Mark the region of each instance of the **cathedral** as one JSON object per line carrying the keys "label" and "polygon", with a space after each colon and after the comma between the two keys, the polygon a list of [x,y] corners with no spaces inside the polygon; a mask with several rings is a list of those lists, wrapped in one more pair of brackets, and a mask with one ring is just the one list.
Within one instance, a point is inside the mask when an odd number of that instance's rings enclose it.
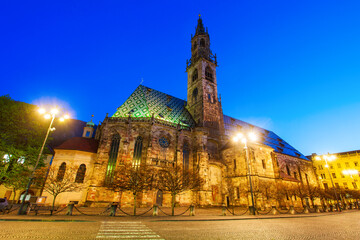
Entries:
{"label": "cathedral", "polygon": [[[186,169],[197,171],[204,181],[198,191],[188,191],[177,196],[176,203],[182,206],[193,204],[200,206],[220,206],[224,204],[241,205],[250,205],[249,179],[251,179],[256,205],[272,204],[263,202],[265,198],[261,188],[277,183],[290,184],[317,185],[317,180],[310,160],[273,132],[225,115],[222,110],[222,103],[218,96],[217,85],[217,57],[211,52],[209,32],[199,17],[194,35],[191,38],[191,58],[187,62],[187,101],[183,100],[140,84],[123,104],[115,112],[111,117],[107,115],[94,133],[94,125],[91,120],[84,129],[83,137],[72,138],[56,148],[52,166],[63,171],[68,167],[75,167],[84,174],[84,178],[76,180],[82,187],[80,192],[61,193],[57,199],[57,204],[67,204],[70,200],[86,206],[98,206],[121,201],[122,206],[132,206],[132,194],[120,194],[107,188],[106,183],[111,181],[117,168],[125,163],[131,163],[136,166],[149,166],[155,168],[164,168],[179,165]],[[170,206],[170,195],[159,188],[139,194],[138,201],[141,206],[151,206],[155,204]],[[248,141],[246,152],[242,142],[234,142],[233,139],[239,131],[243,134],[254,133],[257,137],[256,141]],[[49,194],[47,202],[52,202]],[[288,196],[284,201],[290,201]]]}

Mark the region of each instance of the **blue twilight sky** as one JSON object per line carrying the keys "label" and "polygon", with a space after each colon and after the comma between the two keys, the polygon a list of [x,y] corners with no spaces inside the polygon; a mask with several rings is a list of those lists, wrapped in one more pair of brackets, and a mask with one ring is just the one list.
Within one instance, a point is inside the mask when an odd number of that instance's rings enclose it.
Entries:
{"label": "blue twilight sky", "polygon": [[113,114],[143,79],[144,85],[186,100],[187,77],[185,72],[186,60],[190,58],[190,36],[194,33],[199,12],[209,30],[212,50],[218,57],[219,66],[217,70],[218,92],[222,95],[223,113],[274,131],[304,154],[347,151],[359,149],[360,126],[360,1],[290,1],[256,1],[155,1],[93,1],[89,0],[63,1],[28,1],[4,0],[0,8],[0,95],[10,94],[13,99],[30,103],[57,102],[66,107],[75,118],[87,121],[93,113],[95,122],[102,121],[106,113]]}

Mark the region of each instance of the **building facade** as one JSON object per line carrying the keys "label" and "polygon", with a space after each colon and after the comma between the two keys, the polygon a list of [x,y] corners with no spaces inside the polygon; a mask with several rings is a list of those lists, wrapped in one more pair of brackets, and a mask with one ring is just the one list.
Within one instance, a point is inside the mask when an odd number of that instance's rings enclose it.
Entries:
{"label": "building facade", "polygon": [[[59,166],[64,163],[78,166],[86,164],[86,174],[82,193],[67,193],[57,202],[64,205],[69,201],[76,201],[82,204],[93,206],[121,201],[122,205],[132,205],[132,196],[127,193],[120,194],[107,188],[105,184],[112,181],[116,169],[125,163],[131,163],[135,166],[148,166],[155,169],[180,165],[184,168],[197,172],[204,181],[199,191],[189,191],[177,196],[176,202],[181,205],[219,206],[223,204],[248,205],[250,200],[248,171],[250,166],[254,189],[256,205],[275,205],[276,201],[271,202],[264,192],[264,187],[280,183],[294,185],[318,185],[311,161],[273,132],[228,116],[223,114],[221,100],[218,96],[216,71],[218,58],[211,51],[209,34],[199,17],[195,33],[191,38],[191,58],[187,62],[187,102],[175,97],[140,84],[129,97],[116,111],[112,116],[107,116],[97,129],[94,141],[99,142],[96,151],[72,149],[69,144],[55,150],[54,165]],[[142,192],[138,198],[139,205],[151,205],[157,203],[168,205],[170,201],[170,195],[160,189]],[[254,132],[258,137],[258,141],[248,143],[249,156],[247,160],[243,144],[231,141],[237,132],[249,133]],[[290,204],[291,199],[287,197],[284,204]],[[71,152],[78,152],[72,156]],[[83,138],[87,138],[86,133]]]}
{"label": "building facade", "polygon": [[[358,190],[360,187],[359,179],[360,181],[360,149],[355,151],[350,151],[330,154],[335,157],[326,163],[322,156],[315,154],[314,153],[311,157],[313,161],[314,167],[316,170],[316,174],[319,181],[319,184],[322,188],[327,189],[332,188],[331,177],[335,187],[340,188],[354,190]],[[331,175],[330,177],[329,172]]]}

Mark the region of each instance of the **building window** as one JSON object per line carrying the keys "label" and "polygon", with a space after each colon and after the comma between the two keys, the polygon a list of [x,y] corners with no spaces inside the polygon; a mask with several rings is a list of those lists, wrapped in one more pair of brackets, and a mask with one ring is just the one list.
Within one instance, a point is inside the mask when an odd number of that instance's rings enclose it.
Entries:
{"label": "building window", "polygon": [[357,167],[358,166],[358,162],[354,162],[354,166]]}
{"label": "building window", "polygon": [[341,178],[345,178],[345,175],[343,173],[339,173],[341,174]]}
{"label": "building window", "polygon": [[328,190],[328,184],[327,183],[323,183],[325,189]]}
{"label": "building window", "polygon": [[349,162],[345,162],[346,167],[350,167]]}
{"label": "building window", "polygon": [[198,71],[199,70],[195,69],[192,75],[192,80],[193,82],[198,79]]}
{"label": "building window", "polygon": [[164,148],[168,148],[170,143],[169,144],[169,140],[165,137],[162,137],[158,140],[160,147]]}
{"label": "building window", "polygon": [[346,182],[343,183],[345,189],[348,189],[348,186]]}
{"label": "building window", "polygon": [[336,178],[336,173],[332,173],[332,177],[335,178]]}
{"label": "building window", "polygon": [[208,80],[213,81],[213,72],[212,70],[208,65],[205,69],[205,78]]}
{"label": "building window", "polygon": [[323,170],[323,166],[321,165],[319,165],[319,170]]}
{"label": "building window", "polygon": [[294,178],[297,179],[297,174],[298,173],[294,172]]}
{"label": "building window", "polygon": [[340,168],[341,168],[341,164],[339,163],[337,163],[337,167]]}
{"label": "building window", "polygon": [[330,165],[330,169],[334,169],[333,165]]}
{"label": "building window", "polygon": [[266,163],[264,159],[263,158],[262,163],[263,169],[266,169]]}
{"label": "building window", "polygon": [[196,102],[197,100],[198,93],[198,89],[196,88],[195,88],[192,93],[193,101]]}
{"label": "building window", "polygon": [[190,156],[189,151],[190,153],[189,149],[190,150],[189,146],[187,142],[184,142],[183,147],[183,166],[184,170],[188,170],[189,168],[189,154]]}
{"label": "building window", "polygon": [[138,167],[140,164],[141,160],[143,140],[141,136],[138,136],[135,143],[133,159],[133,166]]}
{"label": "building window", "polygon": [[81,164],[78,169],[77,172],[75,180],[76,183],[83,183],[84,181],[84,179],[86,171],[86,166],[85,164]]}
{"label": "building window", "polygon": [[203,39],[200,40],[200,45],[201,47],[205,47],[205,40]]}
{"label": "building window", "polygon": [[335,187],[337,188],[341,188],[340,187],[339,183],[335,183]]}
{"label": "building window", "polygon": [[326,175],[325,174],[321,174],[321,178],[324,179],[326,179]]}
{"label": "building window", "polygon": [[66,163],[64,162],[60,165],[57,175],[57,181],[61,182],[62,181],[63,181],[66,169]]}
{"label": "building window", "polygon": [[237,199],[240,199],[240,187],[237,187]]}
{"label": "building window", "polygon": [[111,183],[113,179],[114,170],[115,170],[118,153],[120,141],[121,138],[120,137],[117,133],[113,135],[110,149],[109,156],[108,164],[107,166],[105,179],[105,183]]}
{"label": "building window", "polygon": [[236,159],[233,160],[234,166],[234,171],[235,171],[237,167],[236,163]]}
{"label": "building window", "polygon": [[287,164],[286,167],[287,175],[289,175],[290,177],[291,173],[290,175],[290,170]]}
{"label": "building window", "polygon": [[357,185],[356,182],[352,182],[354,189],[357,189]]}

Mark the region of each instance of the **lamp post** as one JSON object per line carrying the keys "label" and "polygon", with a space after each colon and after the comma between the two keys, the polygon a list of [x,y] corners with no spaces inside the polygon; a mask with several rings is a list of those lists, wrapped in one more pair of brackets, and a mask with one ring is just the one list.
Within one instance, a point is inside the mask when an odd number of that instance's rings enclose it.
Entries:
{"label": "lamp post", "polygon": [[[27,187],[22,200],[21,205],[18,212],[18,215],[25,215],[26,213],[27,208],[26,206],[24,210],[26,196],[27,196],[34,177],[35,172],[39,163],[39,161],[42,155],[46,142],[51,131],[55,130],[55,128],[52,128],[52,126],[57,114],[59,113],[58,109],[52,109],[49,114],[45,114],[45,110],[43,109],[39,109],[39,113],[45,115],[43,116],[47,119],[51,119],[50,124],[47,131],[46,135],[41,148],[35,165],[31,175],[30,176]],[[60,118],[60,121],[65,121],[63,120],[70,118],[68,117],[70,116],[66,115],[65,116]]]}
{"label": "lamp post", "polygon": [[252,206],[249,206],[249,210],[251,215],[255,215],[255,207],[253,190],[251,174],[251,168],[248,149],[247,143],[249,139],[250,140],[254,141],[256,140],[256,136],[253,132],[249,132],[248,137],[241,133],[239,133],[233,138],[234,142],[238,142],[239,140],[244,144],[245,156],[246,161],[248,170],[249,186],[250,184],[251,200]]}
{"label": "lamp post", "polygon": [[336,157],[335,155],[331,155],[327,154],[329,155],[316,156],[315,159],[316,160],[324,160],[325,162],[325,167],[327,168],[328,174],[329,174],[332,185],[334,192],[337,203],[337,208],[341,213],[341,210],[339,200],[336,189],[334,185],[333,179],[329,169],[329,166],[328,161],[331,161],[335,159]]}

